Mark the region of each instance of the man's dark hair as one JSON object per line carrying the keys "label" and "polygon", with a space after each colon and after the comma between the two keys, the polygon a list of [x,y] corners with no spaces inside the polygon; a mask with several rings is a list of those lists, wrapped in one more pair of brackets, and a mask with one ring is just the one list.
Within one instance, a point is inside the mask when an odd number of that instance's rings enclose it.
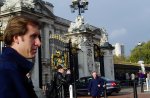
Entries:
{"label": "man's dark hair", "polygon": [[60,65],[58,65],[57,68],[57,70],[62,69],[64,68]]}
{"label": "man's dark hair", "polygon": [[12,45],[14,35],[15,36],[21,36],[25,35],[28,30],[27,25],[31,25],[39,28],[40,30],[40,25],[38,21],[37,23],[37,21],[27,17],[23,16],[15,16],[13,17],[9,20],[5,30],[4,33],[4,38],[3,36],[4,43],[8,46]]}

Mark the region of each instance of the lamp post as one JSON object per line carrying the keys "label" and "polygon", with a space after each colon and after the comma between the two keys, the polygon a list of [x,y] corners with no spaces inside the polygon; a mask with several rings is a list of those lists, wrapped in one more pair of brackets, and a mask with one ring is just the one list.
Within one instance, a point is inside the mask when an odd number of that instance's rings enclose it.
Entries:
{"label": "lamp post", "polygon": [[85,10],[88,10],[88,0],[72,0],[72,4],[70,6],[72,14],[73,12],[74,14],[75,10],[78,10],[78,15],[81,15],[82,12],[83,14]]}

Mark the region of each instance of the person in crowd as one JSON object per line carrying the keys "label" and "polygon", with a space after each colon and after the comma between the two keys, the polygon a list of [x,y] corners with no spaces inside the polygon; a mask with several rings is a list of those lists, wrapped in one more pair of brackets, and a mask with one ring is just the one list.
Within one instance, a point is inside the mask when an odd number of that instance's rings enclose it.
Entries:
{"label": "person in crowd", "polygon": [[[57,66],[57,71],[54,76],[54,80],[56,84],[57,91],[57,95],[56,98],[65,98],[64,89],[64,85],[68,83],[69,79],[67,78],[69,78],[69,74],[71,74],[68,70],[68,74],[67,72],[66,74],[66,78],[64,74],[66,73],[63,72],[65,72],[64,68],[60,65]],[[69,88],[68,87],[68,89],[69,89]]]}
{"label": "person in crowd", "polygon": [[66,80],[68,82],[64,84],[64,88],[65,98],[68,97],[69,93],[69,84],[70,86],[72,82],[71,73],[70,69],[68,68],[67,70],[66,68],[65,77]]}
{"label": "person in crowd", "polygon": [[148,86],[150,86],[150,72],[148,72],[147,75]]}
{"label": "person in crowd", "polygon": [[139,81],[139,85],[144,82],[145,78],[145,73],[144,75],[140,69],[138,73]]}
{"label": "person in crowd", "polygon": [[35,57],[38,47],[40,47],[41,43],[39,38],[40,34],[40,26],[38,22],[30,18],[28,18],[24,16],[13,16],[8,22],[8,23],[4,32],[3,39],[6,47],[3,48],[2,54],[0,57],[0,98],[37,98],[37,96],[35,93],[31,80],[29,80],[28,76],[26,76],[28,72],[32,69],[34,64],[30,61],[27,59],[31,59],[35,58]]}
{"label": "person in crowd", "polygon": [[130,86],[131,82],[130,84],[130,79],[131,79],[130,75],[127,71],[125,74],[125,78],[126,80],[127,86]]}
{"label": "person in crowd", "polygon": [[135,78],[135,74],[133,72],[130,77],[131,77],[131,86],[135,85],[134,84]]}
{"label": "person in crowd", "polygon": [[93,71],[92,74],[92,78],[89,83],[88,88],[89,91],[92,97],[93,98],[100,98],[101,88],[103,88],[103,84],[101,80],[98,76],[96,71]]}

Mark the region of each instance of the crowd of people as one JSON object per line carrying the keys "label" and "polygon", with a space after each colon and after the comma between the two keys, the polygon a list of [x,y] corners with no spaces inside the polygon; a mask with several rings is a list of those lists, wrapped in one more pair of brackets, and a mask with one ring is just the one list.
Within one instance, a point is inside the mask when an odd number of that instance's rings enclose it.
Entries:
{"label": "crowd of people", "polygon": [[141,81],[144,82],[146,82],[146,77],[150,86],[150,72],[144,73],[140,70],[138,71],[140,72],[135,73],[131,73],[125,72],[127,73],[121,73],[116,75],[116,80],[119,80],[123,86],[132,86],[133,84],[132,85],[132,80],[136,80],[136,83],[139,85],[141,85]]}

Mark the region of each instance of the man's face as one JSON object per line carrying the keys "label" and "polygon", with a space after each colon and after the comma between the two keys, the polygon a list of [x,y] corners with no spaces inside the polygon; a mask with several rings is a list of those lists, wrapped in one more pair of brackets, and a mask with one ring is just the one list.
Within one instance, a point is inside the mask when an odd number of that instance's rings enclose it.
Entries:
{"label": "man's face", "polygon": [[96,78],[97,74],[98,73],[94,72],[92,74],[93,78]]}
{"label": "man's face", "polygon": [[64,69],[62,68],[58,70],[60,71],[59,72],[63,74],[64,73]]}
{"label": "man's face", "polygon": [[33,26],[29,24],[30,25],[27,25],[28,30],[26,34],[22,36],[18,36],[17,40],[18,38],[18,46],[16,46],[17,48],[16,47],[17,52],[18,52],[23,56],[26,58],[31,59],[29,58],[34,58],[36,54],[38,46],[39,48],[41,44],[39,37],[40,33],[40,32],[37,26]]}

